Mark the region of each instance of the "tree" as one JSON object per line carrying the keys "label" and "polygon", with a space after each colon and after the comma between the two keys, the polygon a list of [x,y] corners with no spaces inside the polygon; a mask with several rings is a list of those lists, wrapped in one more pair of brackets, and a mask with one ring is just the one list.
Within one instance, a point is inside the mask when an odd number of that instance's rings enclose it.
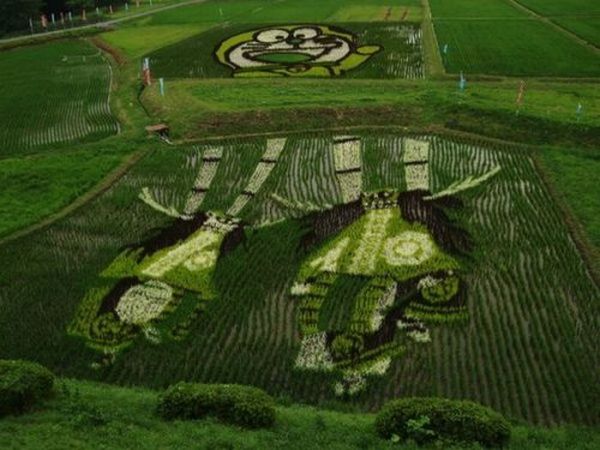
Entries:
{"label": "tree", "polygon": [[28,28],[29,19],[39,20],[39,16],[42,6],[42,0],[0,0],[0,35],[8,33],[13,31],[24,30]]}

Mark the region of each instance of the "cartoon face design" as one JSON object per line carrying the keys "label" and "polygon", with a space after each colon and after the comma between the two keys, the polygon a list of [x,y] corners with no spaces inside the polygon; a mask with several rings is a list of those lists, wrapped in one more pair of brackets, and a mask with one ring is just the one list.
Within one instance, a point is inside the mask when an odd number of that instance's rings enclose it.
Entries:
{"label": "cartoon face design", "polygon": [[222,63],[234,69],[234,76],[290,76],[294,75],[313,76],[332,76],[339,75],[360,65],[381,49],[377,46],[368,46],[358,47],[356,37],[350,33],[330,27],[311,25],[302,25],[298,26],[281,26],[243,33],[228,39],[221,44],[216,52],[217,59]]}

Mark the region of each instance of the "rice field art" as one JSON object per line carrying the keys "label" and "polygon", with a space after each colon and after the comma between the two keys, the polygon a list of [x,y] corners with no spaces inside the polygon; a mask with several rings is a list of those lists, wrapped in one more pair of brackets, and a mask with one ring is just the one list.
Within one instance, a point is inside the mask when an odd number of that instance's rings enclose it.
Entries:
{"label": "rice field art", "polygon": [[272,77],[334,77],[369,78],[423,78],[424,70],[421,29],[419,24],[406,23],[310,24],[283,24],[271,26],[243,25],[231,25],[214,28],[175,44],[165,47],[147,55],[157,75],[171,78]]}
{"label": "rice field art", "polygon": [[226,64],[234,69],[234,76],[245,77],[254,77],[266,74],[285,76],[336,76],[360,66],[381,49],[379,46],[356,46],[356,36],[342,31],[322,26],[309,25],[305,26],[280,26],[244,33],[231,37],[221,44],[215,54],[220,63]]}
{"label": "rice field art", "polygon": [[[219,140],[154,152],[113,188],[86,208],[31,239],[9,270],[22,270],[23,263],[41,281],[37,287],[17,282],[3,291],[18,303],[55,295],[61,298],[41,310],[5,311],[6,320],[18,313],[4,338],[23,354],[41,350],[28,347],[22,333],[51,337],[45,358],[58,365],[68,351],[71,374],[159,386],[173,379],[250,384],[316,404],[332,399],[373,408],[398,395],[440,395],[477,400],[517,417],[542,422],[586,419],[581,414],[589,405],[588,389],[594,368],[590,359],[579,357],[593,348],[593,300],[599,293],[527,151],[520,147],[454,137],[365,132],[351,135],[315,134]],[[560,346],[555,344],[557,325],[563,329]],[[570,309],[568,298],[578,302],[578,310]],[[577,290],[565,291],[566,278]]]}
{"label": "rice field art", "polygon": [[[429,141],[404,140],[404,155],[406,191],[362,192],[362,171],[360,137],[333,140],[334,175],[344,203],[326,208],[311,203],[295,205],[287,198],[271,193],[281,205],[307,213],[294,220],[310,220],[311,226],[302,246],[312,252],[301,267],[290,292],[298,304],[302,344],[295,366],[308,370],[340,370],[345,376],[335,387],[339,395],[358,392],[365,384],[367,375],[384,373],[392,357],[403,350],[401,333],[418,342],[430,341],[427,325],[465,318],[464,295],[459,276],[461,265],[449,253],[466,252],[469,246],[467,234],[453,225],[441,207],[459,191],[476,187],[499,171],[499,166],[477,179],[469,177],[432,196],[429,190]],[[206,302],[219,298],[212,280],[218,260],[241,244],[246,234],[244,228],[272,226],[270,220],[262,220],[257,224],[245,223],[239,216],[262,188],[273,172],[286,145],[286,139],[268,139],[264,152],[245,188],[226,211],[202,211],[202,205],[223,157],[223,147],[204,151],[198,176],[182,212],[158,202],[146,186],[139,196],[150,207],[175,219],[173,224],[150,239],[124,251],[101,275],[107,281],[104,287],[92,289],[84,301],[72,331],[88,339],[91,344],[111,354],[127,345],[138,331],[154,342],[183,338]],[[326,305],[340,300],[334,293],[342,284],[361,288],[342,305]],[[170,324],[168,330],[161,326],[161,318]],[[177,315],[179,320],[168,318]]]}

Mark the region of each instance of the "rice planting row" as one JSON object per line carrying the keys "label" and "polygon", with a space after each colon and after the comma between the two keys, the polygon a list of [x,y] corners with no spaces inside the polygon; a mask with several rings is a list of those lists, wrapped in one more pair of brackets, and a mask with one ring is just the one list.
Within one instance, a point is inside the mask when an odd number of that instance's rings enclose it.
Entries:
{"label": "rice planting row", "polygon": [[217,141],[192,147],[153,152],[117,185],[82,211],[25,240],[0,247],[6,268],[0,276],[0,349],[4,355],[36,359],[67,374],[119,382],[163,386],[175,379],[246,383],[308,402],[339,401],[370,409],[398,395],[438,395],[479,400],[513,416],[541,423],[594,422],[581,412],[590,410],[595,366],[593,355],[598,326],[595,301],[599,294],[526,150],[507,146],[428,135],[358,134],[320,135]]}
{"label": "rice planting row", "polygon": [[12,111],[3,120],[0,130],[0,156],[26,153],[58,144],[86,139],[98,139],[117,133],[120,126],[111,113],[109,102],[112,76],[111,67],[99,51],[81,40],[48,44],[22,49],[4,52],[0,64],[0,105],[7,111]]}

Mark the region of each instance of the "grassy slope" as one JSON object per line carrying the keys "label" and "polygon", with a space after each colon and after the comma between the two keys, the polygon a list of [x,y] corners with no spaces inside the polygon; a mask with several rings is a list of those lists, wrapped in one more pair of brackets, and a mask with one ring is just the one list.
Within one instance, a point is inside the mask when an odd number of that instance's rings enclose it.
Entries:
{"label": "grassy slope", "polygon": [[[379,439],[373,429],[374,415],[340,413],[299,406],[278,406],[276,424],[271,430],[249,431],[224,425],[212,420],[189,422],[163,422],[153,414],[157,393],[147,390],[119,388],[111,386],[65,379],[63,391],[39,411],[25,416],[3,418],[0,422],[0,448],[8,450],[42,448],[49,450],[61,450],[66,448],[119,450],[127,448],[146,449],[181,449],[185,448],[208,449],[341,449],[415,449],[420,448],[409,444],[392,444]],[[548,429],[520,426],[514,428],[510,449],[591,450],[600,447],[600,431],[594,428],[570,427]]]}
{"label": "grassy slope", "polygon": [[[500,75],[531,76],[598,76],[600,72],[600,61],[593,52],[554,30],[549,26],[531,18],[511,6],[506,2],[495,0],[462,0],[451,2],[440,0],[430,0],[439,46],[449,45],[449,52],[444,62],[448,72],[483,73]],[[527,40],[521,39],[526,34]]]}
{"label": "grassy slope", "polygon": [[600,192],[597,177],[600,172],[600,154],[596,152],[590,152],[573,150],[569,151],[549,148],[539,152],[545,166],[548,170],[554,183],[558,186],[565,199],[584,226],[593,244],[600,250],[600,200]]}
{"label": "grassy slope", "polygon": [[0,237],[35,223],[70,203],[93,187],[110,171],[122,161],[126,152],[116,150],[112,144],[99,145],[80,146],[76,150],[54,154],[48,153],[27,158],[0,159],[0,185],[4,186],[0,191]]}
{"label": "grassy slope", "polygon": [[[158,116],[171,122],[176,132],[193,131],[201,114],[277,108],[314,108],[325,107],[338,108],[355,106],[410,105],[436,108],[441,103],[463,107],[472,107],[490,111],[501,111],[514,114],[516,110],[515,101],[519,85],[517,81],[498,82],[494,83],[472,81],[464,93],[459,93],[456,82],[427,82],[393,81],[380,82],[364,81],[340,82],[336,80],[295,80],[291,82],[284,80],[226,80],[218,81],[182,80],[166,82],[166,97],[160,97],[156,86],[144,92],[144,100]],[[559,122],[592,126],[600,126],[600,95],[596,84],[566,84],[533,82],[528,85],[521,111],[522,115]],[[584,103],[585,111],[579,122],[575,113],[579,102]],[[416,123],[424,118],[415,118]],[[512,136],[504,136],[509,141]]]}

